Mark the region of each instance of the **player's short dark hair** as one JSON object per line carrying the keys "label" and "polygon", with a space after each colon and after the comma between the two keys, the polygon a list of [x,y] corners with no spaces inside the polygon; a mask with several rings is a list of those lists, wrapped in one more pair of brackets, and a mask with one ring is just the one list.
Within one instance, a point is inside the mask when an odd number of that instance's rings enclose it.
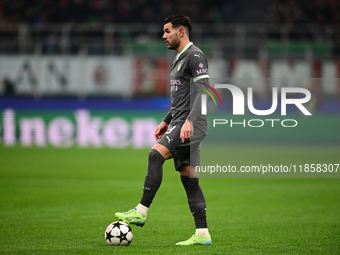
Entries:
{"label": "player's short dark hair", "polygon": [[190,18],[187,16],[180,14],[174,14],[176,15],[171,15],[164,19],[164,24],[171,22],[173,27],[176,28],[180,27],[178,26],[183,26],[187,29],[188,33],[190,33],[192,28]]}

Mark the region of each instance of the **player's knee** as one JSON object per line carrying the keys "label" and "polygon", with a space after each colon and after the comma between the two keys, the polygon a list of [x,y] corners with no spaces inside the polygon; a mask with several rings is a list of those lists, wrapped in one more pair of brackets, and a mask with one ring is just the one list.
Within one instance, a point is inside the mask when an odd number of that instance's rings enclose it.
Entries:
{"label": "player's knee", "polygon": [[151,149],[149,153],[149,162],[153,162],[157,161],[161,163],[162,164],[164,163],[165,159],[161,154],[160,152],[155,149]]}
{"label": "player's knee", "polygon": [[174,156],[170,150],[168,148],[161,144],[157,143],[152,147],[153,148],[149,151],[151,152],[151,151],[155,150],[160,154],[161,154],[164,159],[166,160],[174,157]]}

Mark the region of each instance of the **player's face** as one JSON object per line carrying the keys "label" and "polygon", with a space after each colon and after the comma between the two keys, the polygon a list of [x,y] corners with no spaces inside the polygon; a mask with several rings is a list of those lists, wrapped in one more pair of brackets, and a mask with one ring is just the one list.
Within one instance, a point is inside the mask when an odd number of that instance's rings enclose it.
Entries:
{"label": "player's face", "polygon": [[165,41],[167,45],[168,49],[176,49],[179,47],[180,43],[179,36],[178,37],[179,29],[174,29],[171,22],[170,22],[166,24],[165,23],[163,30],[164,31],[163,38]]}

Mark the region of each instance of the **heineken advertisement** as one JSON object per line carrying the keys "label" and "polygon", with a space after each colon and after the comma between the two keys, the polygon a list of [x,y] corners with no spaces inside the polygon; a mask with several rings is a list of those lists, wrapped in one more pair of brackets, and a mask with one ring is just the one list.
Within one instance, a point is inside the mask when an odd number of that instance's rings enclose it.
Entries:
{"label": "heineken advertisement", "polygon": [[[27,147],[37,146],[42,147],[48,146],[57,147],[69,147],[74,146],[78,147],[137,148],[150,148],[155,144],[154,131],[156,127],[166,114],[165,110],[126,109],[121,110],[78,108],[74,109],[18,109],[6,107],[0,110],[0,146],[10,146],[19,145]],[[266,123],[267,117],[258,117],[257,121],[267,124],[260,127],[254,127],[254,118],[248,115],[235,117],[228,115],[220,115],[212,112],[209,116],[209,128],[208,135],[202,143],[215,145],[220,143],[230,146],[242,144],[280,144],[319,145],[324,144],[337,146],[340,142],[339,130],[340,120],[336,114],[330,114],[316,115],[311,118],[298,115],[292,115],[298,124],[293,127],[282,127],[280,116],[273,116],[277,121],[274,125]],[[224,118],[224,125],[214,125],[214,119],[220,119]],[[251,127],[247,124],[251,122]]]}
{"label": "heineken advertisement", "polygon": [[18,144],[25,146],[37,146],[42,147],[46,146],[61,147],[68,147],[72,146],[85,147],[101,147],[122,148],[127,147],[142,148],[152,146],[155,142],[153,135],[155,129],[165,113],[162,111],[151,112],[145,111],[141,114],[135,112],[126,111],[114,112],[106,110],[97,111],[84,109],[68,110],[14,110],[10,108],[2,109],[0,116],[0,143],[4,146],[12,146]]}

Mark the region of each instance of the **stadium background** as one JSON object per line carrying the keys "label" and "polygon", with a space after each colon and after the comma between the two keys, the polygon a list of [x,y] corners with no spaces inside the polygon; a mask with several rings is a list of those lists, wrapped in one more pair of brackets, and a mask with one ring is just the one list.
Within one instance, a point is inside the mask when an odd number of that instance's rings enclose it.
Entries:
{"label": "stadium background", "polygon": [[[2,0],[0,6],[0,142],[1,207],[3,235],[9,237],[2,245],[2,251],[7,254],[57,252],[69,253],[68,245],[78,252],[90,250],[92,254],[105,250],[97,234],[109,224],[113,214],[104,210],[128,210],[138,199],[145,172],[148,149],[154,144],[153,131],[170,106],[168,74],[175,52],[167,50],[162,38],[162,20],[172,13],[184,13],[191,17],[193,25],[191,40],[204,51],[208,58],[210,75],[213,79],[235,84],[245,91],[248,86],[254,88],[254,106],[264,109],[271,107],[271,87],[304,87],[311,91],[312,99],[307,106],[314,116],[305,119],[297,109],[289,108],[288,117],[299,120],[299,126],[288,131],[281,127],[256,129],[252,128],[225,128],[209,133],[209,140],[224,145],[215,151],[209,147],[206,155],[211,158],[221,152],[223,160],[229,155],[228,163],[239,164],[271,164],[339,163],[340,65],[340,2],[333,0],[296,1],[249,0],[209,1],[143,1],[79,0],[42,1]],[[339,184],[338,179],[328,180],[204,180],[213,212],[221,204],[227,204],[222,210],[236,221],[226,220],[222,235],[217,229],[222,227],[212,221],[212,233],[223,236],[216,239],[218,249],[243,253],[259,252],[271,254],[279,252],[293,254],[313,252],[328,253],[339,253]],[[137,251],[156,252],[158,247],[144,247],[141,240],[150,245],[147,235],[155,238],[163,234],[162,245],[168,249],[166,232],[173,228],[156,220],[149,225],[153,230],[136,230],[135,247],[126,253]],[[158,196],[154,216],[165,200],[173,198],[170,194],[179,182],[172,170],[172,164],[167,162],[163,189]],[[79,224],[97,219],[97,223],[88,225],[89,234],[83,239],[94,245],[77,244],[73,236]],[[28,245],[15,245],[21,216],[30,227],[30,237],[22,237]],[[262,223],[249,219],[247,211],[256,215],[262,210],[256,205],[278,214],[277,218],[267,215]],[[54,245],[50,243],[53,238],[42,234],[49,225],[57,228],[59,224],[63,234]],[[289,225],[287,232],[281,232],[275,237],[264,234],[266,226],[276,234],[277,229],[270,227],[273,222],[284,225],[283,220]],[[305,218],[296,217],[300,224],[285,217],[285,204],[291,205],[289,213],[313,211]],[[256,237],[251,244],[239,241],[239,229],[253,237],[258,231],[267,237],[260,240]],[[228,119],[232,118],[229,99],[224,106],[209,113],[212,117],[224,110]],[[184,214],[189,212],[181,194],[174,202]],[[313,237],[306,235],[304,223],[311,223],[309,227],[320,231]],[[274,242],[277,246],[261,248],[256,244]],[[190,218],[179,216],[175,220],[190,222]],[[53,219],[57,215],[64,215],[68,207],[72,209],[58,220]],[[305,249],[294,242],[302,239]],[[281,240],[290,240],[287,245],[281,244]],[[244,118],[254,118],[249,112]],[[47,242],[42,244],[37,242],[39,238]],[[259,228],[250,229],[246,223]],[[316,240],[323,236],[323,244]],[[224,243],[224,234],[230,241]],[[335,228],[324,229],[327,224]],[[273,200],[282,200],[281,205]],[[112,191],[104,192],[103,187]]]}

